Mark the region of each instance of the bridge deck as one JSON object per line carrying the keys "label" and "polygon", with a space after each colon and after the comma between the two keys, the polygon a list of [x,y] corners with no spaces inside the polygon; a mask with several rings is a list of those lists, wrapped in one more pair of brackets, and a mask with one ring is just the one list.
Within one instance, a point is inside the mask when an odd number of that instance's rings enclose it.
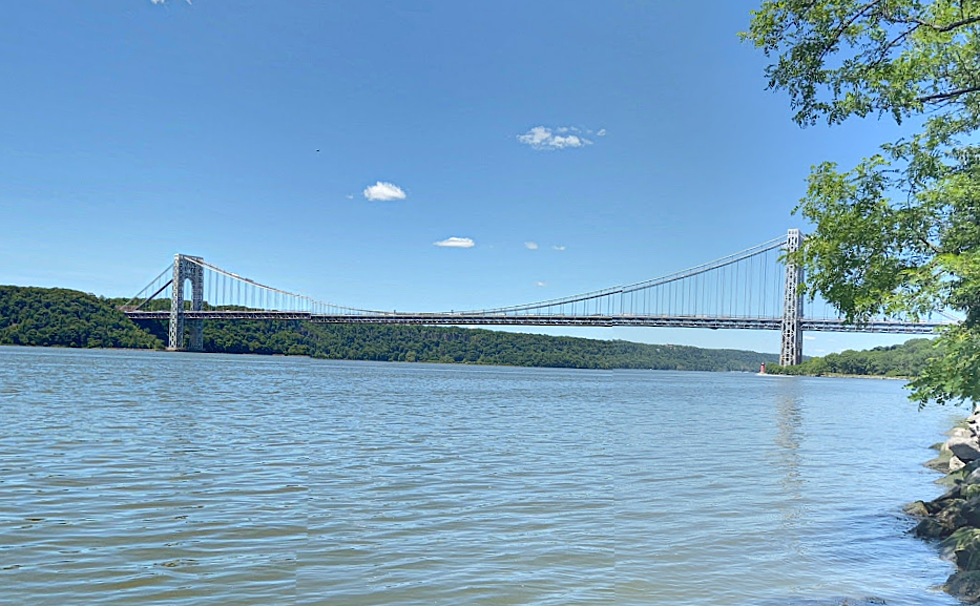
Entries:
{"label": "bridge deck", "polygon": [[[245,319],[306,320],[317,323],[334,324],[365,324],[451,326],[580,326],[603,327],[641,327],[781,330],[781,318],[618,315],[611,316],[531,315],[414,314],[408,313],[396,313],[381,315],[330,315],[296,311],[269,311],[253,310],[221,311],[184,311],[185,320],[208,319],[240,320]],[[802,319],[803,331],[914,334],[930,334],[949,323],[931,322],[919,322],[877,321],[859,325],[848,324],[836,319]],[[124,311],[130,318],[136,320],[169,320],[170,311]]]}

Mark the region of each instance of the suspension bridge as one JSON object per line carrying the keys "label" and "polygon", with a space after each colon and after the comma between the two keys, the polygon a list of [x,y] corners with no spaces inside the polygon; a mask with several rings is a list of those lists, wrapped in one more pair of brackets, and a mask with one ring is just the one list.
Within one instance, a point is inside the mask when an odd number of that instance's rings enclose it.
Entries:
{"label": "suspension bridge", "polygon": [[[133,320],[168,320],[168,350],[202,351],[204,319],[244,320],[273,319],[338,324],[384,324],[450,326],[616,326],[770,330],[781,332],[781,365],[801,363],[803,334],[810,331],[928,334],[956,320],[944,316],[941,321],[882,318],[859,324],[847,324],[826,304],[822,314],[805,308],[802,292],[803,268],[783,261],[785,253],[799,250],[804,235],[792,228],[787,234],[723,258],[666,276],[565,297],[512,306],[466,311],[434,312],[402,312],[362,309],[323,302],[257,282],[205,262],[203,258],[181,254],[128,303],[120,308]],[[186,300],[188,282],[191,300]]]}

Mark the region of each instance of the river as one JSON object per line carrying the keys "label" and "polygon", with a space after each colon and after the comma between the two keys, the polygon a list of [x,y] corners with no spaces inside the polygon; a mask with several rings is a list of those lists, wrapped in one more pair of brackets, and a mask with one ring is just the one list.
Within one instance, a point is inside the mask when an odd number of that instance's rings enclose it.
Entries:
{"label": "river", "polygon": [[906,534],[913,524],[900,513],[904,502],[937,496],[936,475],[920,466],[962,410],[934,407],[918,412],[897,381],[768,377],[745,374],[538,369],[324,361],[296,358],[1,347],[0,352],[0,604],[107,604],[554,605],[587,604],[792,606],[875,596],[892,605],[958,605],[937,588],[953,570],[931,546]]}

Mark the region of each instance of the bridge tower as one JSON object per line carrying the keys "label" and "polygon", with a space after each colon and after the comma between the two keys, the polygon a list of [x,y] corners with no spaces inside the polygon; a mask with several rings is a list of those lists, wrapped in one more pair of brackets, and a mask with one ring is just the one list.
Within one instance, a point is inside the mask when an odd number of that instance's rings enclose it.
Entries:
{"label": "bridge tower", "polygon": [[[803,280],[803,268],[792,262],[787,262],[785,273],[784,298],[783,313],[781,324],[781,344],[780,365],[794,365],[802,362],[803,331],[801,326],[803,315],[803,297],[799,287]],[[787,236],[785,251],[791,253],[798,251],[802,245],[803,237],[799,229],[789,229]]]}
{"label": "bridge tower", "polygon": [[184,344],[185,322],[191,331],[190,343],[186,350],[193,351],[203,351],[203,320],[198,319],[190,320],[185,320],[184,313],[184,284],[189,279],[191,283],[191,311],[199,311],[203,310],[204,290],[203,266],[193,261],[203,262],[203,258],[176,254],[174,260],[171,305],[169,324],[169,333],[168,350],[174,351],[185,350]]}

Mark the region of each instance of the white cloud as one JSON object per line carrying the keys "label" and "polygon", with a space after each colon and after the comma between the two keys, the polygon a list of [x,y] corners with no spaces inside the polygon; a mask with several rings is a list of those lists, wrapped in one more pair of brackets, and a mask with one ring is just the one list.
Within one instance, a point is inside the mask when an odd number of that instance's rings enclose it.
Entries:
{"label": "white cloud", "polygon": [[[163,4],[164,4],[168,1],[166,0],[151,0],[152,3],[156,5]],[[192,4],[191,0],[185,0],[188,5],[192,5]]]}
{"label": "white cloud", "polygon": [[813,336],[805,335],[804,334],[803,339],[809,341],[813,341],[817,340],[817,337]]}
{"label": "white cloud", "polygon": [[372,201],[381,201],[402,200],[406,198],[406,193],[399,187],[391,183],[379,181],[374,185],[368,187],[362,192],[365,198]]}
{"label": "white cloud", "polygon": [[557,150],[569,148],[578,148],[594,144],[591,140],[572,134],[562,136],[563,133],[574,132],[582,132],[574,127],[559,127],[554,130],[543,126],[532,127],[528,132],[517,137],[520,142],[538,150]]}
{"label": "white cloud", "polygon": [[547,286],[547,282],[539,281],[537,282],[535,282],[535,286],[540,287],[545,287]]}
{"label": "white cloud", "polygon": [[434,245],[439,247],[462,248],[471,248],[475,246],[475,242],[471,238],[451,237],[444,240],[433,243]]}
{"label": "white cloud", "polygon": [[349,194],[345,197],[347,197],[347,199],[354,199],[354,195],[353,194]]}
{"label": "white cloud", "polygon": [[560,251],[564,251],[566,250],[566,246],[562,245],[561,246],[557,245],[553,245],[555,246],[552,246],[553,250]]}
{"label": "white cloud", "polygon": [[537,243],[533,242],[525,242],[524,244],[527,249],[532,250],[537,250],[539,247]]}
{"label": "white cloud", "polygon": [[596,132],[596,136],[601,137],[602,137],[606,136],[607,132],[606,129],[603,128]]}

